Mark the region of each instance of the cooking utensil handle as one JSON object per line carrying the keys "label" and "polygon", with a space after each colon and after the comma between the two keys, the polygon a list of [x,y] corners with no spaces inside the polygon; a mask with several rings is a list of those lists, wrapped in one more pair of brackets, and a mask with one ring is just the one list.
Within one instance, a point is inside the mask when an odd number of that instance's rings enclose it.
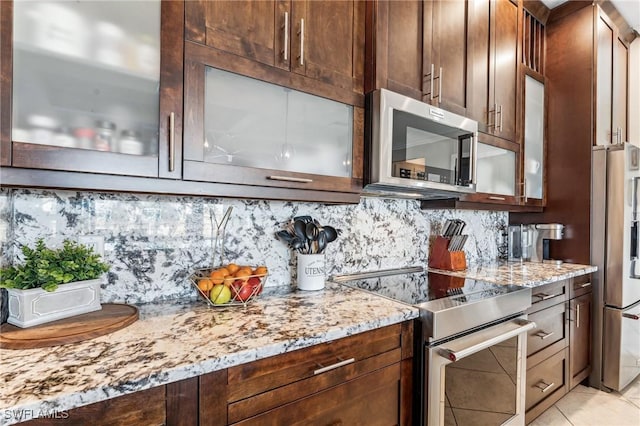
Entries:
{"label": "cooking utensil handle", "polygon": [[289,42],[289,16],[288,12],[284,12],[284,23],[283,27],[284,35],[284,41],[283,60],[286,61],[288,60]]}
{"label": "cooking utensil handle", "polygon": [[173,172],[175,169],[175,113],[171,112],[169,116],[169,172]]}
{"label": "cooking utensil handle", "polygon": [[[496,344],[504,341],[533,329],[537,326],[534,322],[526,320],[516,320],[494,326],[498,331],[505,329],[505,331],[494,336],[488,337],[480,342],[463,348],[456,351],[446,348],[441,348],[438,352],[441,356],[455,362],[480,351],[488,348]],[[461,343],[466,339],[463,337],[455,340]],[[513,328],[515,324],[519,326],[517,328]],[[488,333],[489,329],[486,330]]]}
{"label": "cooking utensil handle", "polygon": [[352,363],[355,362],[355,358],[349,358],[351,359],[344,360],[331,365],[314,370],[313,374],[316,375],[338,368]]}
{"label": "cooking utensil handle", "polygon": [[535,387],[539,388],[543,394],[544,393],[545,393],[553,387],[556,385],[554,384],[556,383],[552,382],[548,384],[542,380],[536,384]]}
{"label": "cooking utensil handle", "polygon": [[273,180],[284,181],[292,182],[307,183],[312,183],[314,179],[302,178],[285,176],[271,175],[272,176],[267,176],[267,179]]}

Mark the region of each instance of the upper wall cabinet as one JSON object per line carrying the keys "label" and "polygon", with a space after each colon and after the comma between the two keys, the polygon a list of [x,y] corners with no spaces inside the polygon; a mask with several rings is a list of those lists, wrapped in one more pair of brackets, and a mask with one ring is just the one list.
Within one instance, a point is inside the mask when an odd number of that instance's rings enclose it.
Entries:
{"label": "upper wall cabinet", "polygon": [[465,115],[467,103],[467,35],[468,11],[469,3],[465,0],[439,0],[424,2],[424,9],[423,80],[423,100],[427,102],[452,112]]}
{"label": "upper wall cabinet", "polygon": [[603,145],[618,144],[626,141],[627,129],[627,87],[628,49],[624,42],[620,39],[620,35],[616,27],[606,14],[598,7],[596,12],[597,18],[597,43],[595,47],[596,62],[597,66],[596,71],[596,130],[595,145]]}
{"label": "upper wall cabinet", "polygon": [[474,0],[469,2],[469,50],[470,100],[467,110],[468,115],[478,121],[480,131],[517,143],[517,113],[518,63],[517,59],[518,45],[518,6],[509,0]]}
{"label": "upper wall cabinet", "polygon": [[444,1],[389,1],[367,2],[367,12],[368,20],[373,23],[368,34],[375,49],[367,52],[367,64],[373,65],[367,72],[366,91],[385,88],[462,115],[466,114],[467,100],[467,22],[468,2],[464,0],[448,0]]}
{"label": "upper wall cabinet", "polygon": [[20,2],[0,4],[3,22],[2,37],[2,141],[3,163],[18,167],[153,177],[180,178],[181,158],[182,87],[182,41],[180,36],[183,26],[182,2],[146,2],[108,3],[89,1],[68,2],[64,1]]}
{"label": "upper wall cabinet", "polygon": [[233,195],[243,197],[249,187],[260,187],[277,198],[308,199],[312,195],[318,201],[344,201],[357,202],[362,188],[364,127],[364,2],[354,1],[333,2],[327,1],[186,1],[185,86],[185,139],[183,179],[231,185]]}
{"label": "upper wall cabinet", "polygon": [[[356,1],[328,2],[324,1],[215,1],[198,0],[186,2],[186,38],[191,41],[214,48],[218,51],[234,55],[225,57],[216,66],[235,72],[266,80],[289,87],[309,92],[345,103],[358,106],[364,106],[363,74],[364,70],[364,2]],[[275,73],[271,68],[283,70],[296,74],[301,77]],[[215,54],[211,52],[212,61]]]}

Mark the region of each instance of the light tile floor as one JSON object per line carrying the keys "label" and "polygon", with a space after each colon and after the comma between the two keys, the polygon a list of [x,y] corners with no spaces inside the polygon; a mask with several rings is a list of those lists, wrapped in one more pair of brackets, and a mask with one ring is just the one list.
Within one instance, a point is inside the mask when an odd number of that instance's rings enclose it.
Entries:
{"label": "light tile floor", "polygon": [[607,393],[596,389],[579,385],[531,423],[529,426],[640,426],[640,376],[621,392]]}

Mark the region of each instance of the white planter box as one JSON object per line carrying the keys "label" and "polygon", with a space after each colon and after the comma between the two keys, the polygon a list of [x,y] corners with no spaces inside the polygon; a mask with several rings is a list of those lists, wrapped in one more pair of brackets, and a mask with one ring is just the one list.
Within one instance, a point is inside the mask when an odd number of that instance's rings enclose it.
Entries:
{"label": "white planter box", "polygon": [[8,308],[9,314],[7,322],[22,328],[25,328],[101,309],[100,298],[100,279],[95,279],[70,283],[59,285],[55,291],[50,292],[37,288],[25,290],[15,289],[7,289],[8,295]]}

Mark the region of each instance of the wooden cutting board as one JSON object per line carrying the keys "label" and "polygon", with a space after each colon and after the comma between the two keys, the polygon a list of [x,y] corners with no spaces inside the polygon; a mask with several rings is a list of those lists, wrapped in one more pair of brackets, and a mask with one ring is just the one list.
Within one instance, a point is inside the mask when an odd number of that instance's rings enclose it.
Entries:
{"label": "wooden cutting board", "polygon": [[9,349],[30,349],[74,343],[98,337],[121,329],[135,322],[138,318],[138,309],[134,306],[123,304],[103,304],[101,310],[75,316],[27,328],[20,328],[7,323],[0,325],[0,348]]}

